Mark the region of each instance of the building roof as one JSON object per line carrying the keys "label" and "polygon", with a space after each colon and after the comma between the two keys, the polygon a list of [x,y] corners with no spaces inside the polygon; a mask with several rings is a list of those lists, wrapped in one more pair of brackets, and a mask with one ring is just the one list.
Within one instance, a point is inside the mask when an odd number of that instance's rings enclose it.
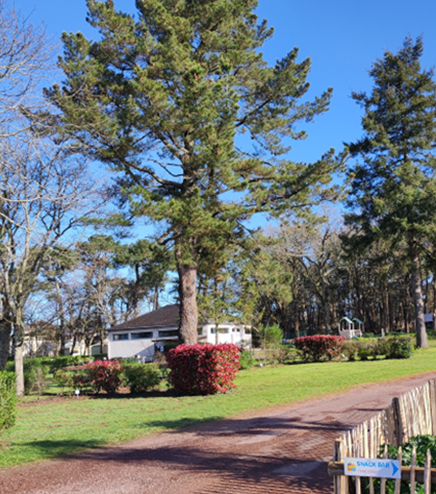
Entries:
{"label": "building roof", "polygon": [[117,325],[108,329],[108,331],[114,331],[132,329],[138,329],[156,327],[177,327],[179,320],[179,313],[180,307],[176,304],[163,307],[133,319]]}

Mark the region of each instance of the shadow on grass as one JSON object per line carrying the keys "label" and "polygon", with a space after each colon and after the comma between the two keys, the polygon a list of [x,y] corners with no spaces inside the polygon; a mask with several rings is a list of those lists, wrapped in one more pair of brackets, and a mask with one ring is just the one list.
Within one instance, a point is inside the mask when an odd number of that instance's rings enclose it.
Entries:
{"label": "shadow on grass", "polygon": [[23,446],[27,449],[34,452],[35,456],[46,459],[63,457],[71,453],[89,449],[95,449],[102,445],[102,441],[92,440],[69,439],[67,440],[42,440],[23,443]]}

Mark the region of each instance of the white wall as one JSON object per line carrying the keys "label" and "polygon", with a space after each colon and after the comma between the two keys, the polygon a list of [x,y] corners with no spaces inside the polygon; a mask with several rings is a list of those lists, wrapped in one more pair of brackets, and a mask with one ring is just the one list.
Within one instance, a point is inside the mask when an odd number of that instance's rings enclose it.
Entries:
{"label": "white wall", "polygon": [[[150,361],[154,359],[154,343],[151,338],[143,339],[131,339],[130,335],[130,331],[118,331],[115,333],[109,333],[108,352],[108,358],[111,360],[119,357],[124,358],[134,358],[139,355],[142,361]],[[127,334],[130,338],[126,340],[114,340],[114,334]],[[157,337],[157,332],[153,331],[153,338]],[[137,330],[132,332],[138,332]]]}

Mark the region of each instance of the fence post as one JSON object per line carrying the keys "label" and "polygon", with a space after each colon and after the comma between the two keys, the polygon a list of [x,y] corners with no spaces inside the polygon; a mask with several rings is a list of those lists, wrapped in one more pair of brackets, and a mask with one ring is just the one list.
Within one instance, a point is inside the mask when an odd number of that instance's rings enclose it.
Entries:
{"label": "fence post", "polygon": [[425,462],[424,473],[424,494],[431,494],[431,456],[430,451],[428,448]]}
{"label": "fence post", "polygon": [[433,380],[429,382],[430,400],[431,419],[432,425],[432,435],[436,435],[436,381],[434,380]]}
{"label": "fence post", "polygon": [[[395,480],[395,494],[400,494],[401,482],[401,478]],[[398,450],[397,460],[400,462],[400,468],[401,470],[402,462],[402,447],[400,446]],[[414,494],[414,491],[413,492]]]}
{"label": "fence post", "polygon": [[[349,482],[348,478],[344,474],[339,476],[334,476],[334,494],[349,494]],[[344,453],[344,445],[343,440],[339,439],[335,441],[334,450],[334,461],[339,462],[343,462],[346,455]]]}
{"label": "fence post", "polygon": [[395,430],[396,446],[400,446],[403,442],[403,423],[401,415],[400,405],[400,401],[398,397],[394,397],[392,403],[394,415]]}
{"label": "fence post", "polygon": [[416,460],[416,447],[415,445],[413,446],[411,464],[410,475],[410,479],[411,493],[415,493],[415,480]]}

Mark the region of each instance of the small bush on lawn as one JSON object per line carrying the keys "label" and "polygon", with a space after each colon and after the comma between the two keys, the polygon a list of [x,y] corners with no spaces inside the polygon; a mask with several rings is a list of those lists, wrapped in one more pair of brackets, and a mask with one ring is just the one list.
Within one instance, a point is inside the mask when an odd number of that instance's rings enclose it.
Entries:
{"label": "small bush on lawn", "polygon": [[347,357],[349,361],[355,361],[361,347],[361,343],[359,340],[355,339],[351,339],[347,340],[344,340],[342,347],[342,354],[346,357]]}
{"label": "small bush on lawn", "polygon": [[123,365],[118,361],[97,361],[86,364],[86,370],[89,376],[89,381],[92,388],[97,393],[102,389],[108,393],[114,393],[121,383],[122,379]]}
{"label": "small bush on lawn", "polygon": [[305,361],[314,361],[331,360],[340,355],[344,339],[338,336],[320,335],[315,335],[313,336],[299,337],[294,340],[295,347]]}
{"label": "small bush on lawn", "polygon": [[383,338],[368,338],[364,339],[357,340],[359,345],[358,355],[361,360],[368,360],[369,357],[375,359],[377,356],[385,354],[385,346]]}
{"label": "small bush on lawn", "polygon": [[246,370],[251,368],[256,364],[256,360],[249,350],[241,350],[240,355],[240,362],[239,360],[241,370]]}
{"label": "small bush on lawn", "polygon": [[386,358],[392,359],[411,358],[413,351],[413,344],[411,338],[408,336],[395,336],[386,338]]}
{"label": "small bush on lawn", "polygon": [[236,345],[230,344],[222,344],[216,345],[208,344],[196,345],[180,345],[168,352],[168,363],[170,370],[170,378],[174,388],[178,393],[195,395],[193,394],[213,394],[219,392],[225,392],[234,387],[233,381],[239,368],[240,350]]}
{"label": "small bush on lawn", "polygon": [[11,427],[15,424],[16,416],[16,399],[15,382],[16,376],[14,372],[0,371],[0,432]]}
{"label": "small bush on lawn", "polygon": [[155,387],[159,385],[161,378],[161,373],[158,365],[153,363],[149,364],[124,364],[124,375],[130,389],[131,393],[139,393],[154,389]]}

